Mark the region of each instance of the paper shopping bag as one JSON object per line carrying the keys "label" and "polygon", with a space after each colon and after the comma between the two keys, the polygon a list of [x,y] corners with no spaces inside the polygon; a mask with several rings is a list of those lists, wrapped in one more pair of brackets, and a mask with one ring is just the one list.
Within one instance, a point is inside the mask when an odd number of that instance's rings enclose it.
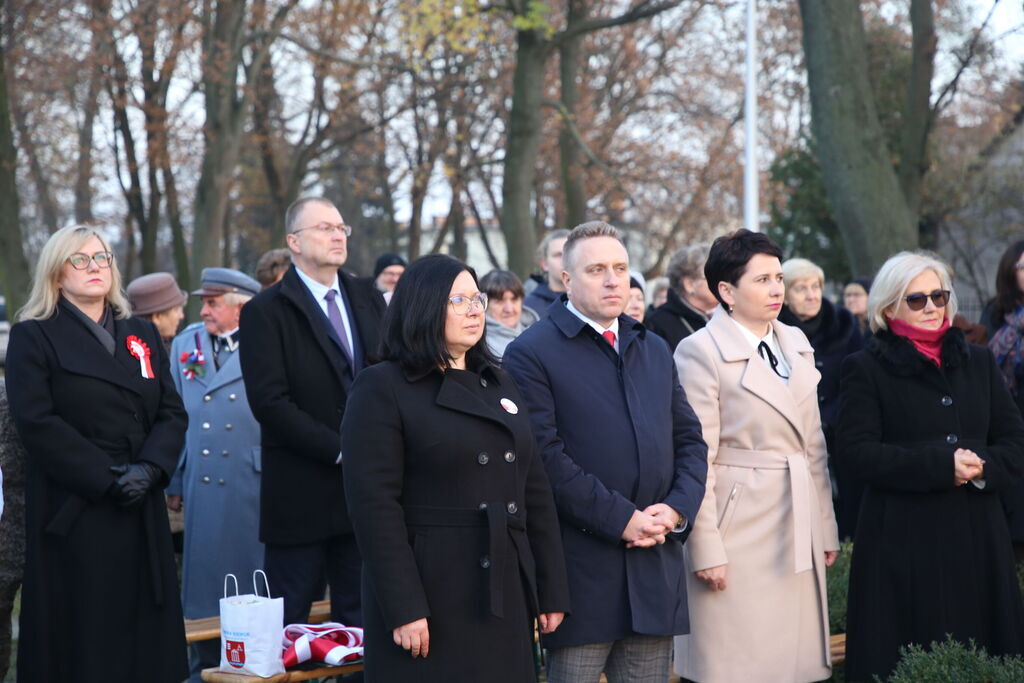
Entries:
{"label": "paper shopping bag", "polygon": [[[220,668],[222,672],[243,673],[264,677],[280,674],[285,672],[282,660],[281,637],[283,625],[283,598],[271,599],[266,575],[261,569],[253,573],[254,590],[252,594],[239,595],[237,578],[229,573],[224,579],[224,597],[220,601],[221,643],[221,661]],[[257,575],[262,576],[267,596],[258,595]],[[235,595],[228,596],[228,577],[234,581]]]}

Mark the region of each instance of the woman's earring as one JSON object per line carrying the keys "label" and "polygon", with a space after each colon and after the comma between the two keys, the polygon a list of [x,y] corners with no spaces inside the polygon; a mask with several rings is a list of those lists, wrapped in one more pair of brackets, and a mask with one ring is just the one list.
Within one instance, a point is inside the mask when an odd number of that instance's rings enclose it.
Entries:
{"label": "woman's earring", "polygon": [[695,290],[691,290],[693,289],[689,290],[688,289],[687,294],[690,296],[694,296],[695,294]]}
{"label": "woman's earring", "polygon": [[730,313],[734,312],[734,308],[731,304],[728,308],[728,310]]}

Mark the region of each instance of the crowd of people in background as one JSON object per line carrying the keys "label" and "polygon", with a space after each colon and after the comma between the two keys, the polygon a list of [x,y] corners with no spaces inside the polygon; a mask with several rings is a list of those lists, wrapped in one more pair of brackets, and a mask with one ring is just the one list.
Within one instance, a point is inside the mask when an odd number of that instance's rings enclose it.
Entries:
{"label": "crowd of people in background", "polygon": [[[545,235],[536,252],[540,272],[526,280],[499,268],[482,275],[452,257],[381,254],[366,279],[345,270],[352,228],[328,199],[307,196],[288,207],[285,246],[262,255],[252,277],[234,268],[206,268],[199,289],[186,293],[170,273],[148,273],[124,285],[103,231],[83,225],[56,230],[41,252],[28,302],[12,326],[0,410],[0,463],[7,506],[0,521],[0,671],[10,657],[10,608],[21,585],[18,681],[194,681],[221,661],[218,640],[186,646],[182,620],[217,616],[224,575],[266,570],[272,594],[284,598],[284,623],[306,623],[311,604],[329,594],[332,620],[366,629],[366,681],[535,681],[534,623],[545,649],[547,681],[664,683],[672,671],[689,681],[818,681],[831,676],[826,575],[844,540],[852,540],[845,679],[862,682],[891,673],[905,644],[970,639],[994,654],[1024,654],[1024,615],[1014,564],[1024,552],[1024,239],[1009,245],[998,266],[995,296],[976,323],[959,316],[953,272],[928,251],[894,254],[872,279],[851,279],[830,300],[828,274],[810,260],[789,257],[766,235],[741,230],[672,253],[665,277],[649,281],[633,269],[619,230],[599,220]],[[201,320],[183,325],[190,296]]]}

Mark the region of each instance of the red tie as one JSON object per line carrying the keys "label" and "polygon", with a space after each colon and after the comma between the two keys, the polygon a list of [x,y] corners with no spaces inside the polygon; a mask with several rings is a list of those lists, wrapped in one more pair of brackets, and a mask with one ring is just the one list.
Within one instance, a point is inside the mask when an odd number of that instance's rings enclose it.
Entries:
{"label": "red tie", "polygon": [[616,336],[614,332],[610,330],[606,330],[601,334],[607,342],[614,348],[616,339]]}

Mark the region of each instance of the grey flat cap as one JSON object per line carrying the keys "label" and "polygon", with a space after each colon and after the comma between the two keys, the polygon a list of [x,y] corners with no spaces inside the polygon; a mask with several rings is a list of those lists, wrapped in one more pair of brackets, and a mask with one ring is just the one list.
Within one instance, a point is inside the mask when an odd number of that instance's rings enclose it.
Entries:
{"label": "grey flat cap", "polygon": [[196,296],[218,296],[228,293],[240,293],[254,296],[262,290],[261,286],[257,281],[238,270],[220,267],[211,267],[203,269],[201,279],[201,288],[191,293]]}
{"label": "grey flat cap", "polygon": [[127,285],[126,291],[132,310],[133,315],[146,315],[162,312],[178,306],[183,306],[187,300],[187,294],[179,288],[173,275],[166,272],[156,272],[137,277]]}

